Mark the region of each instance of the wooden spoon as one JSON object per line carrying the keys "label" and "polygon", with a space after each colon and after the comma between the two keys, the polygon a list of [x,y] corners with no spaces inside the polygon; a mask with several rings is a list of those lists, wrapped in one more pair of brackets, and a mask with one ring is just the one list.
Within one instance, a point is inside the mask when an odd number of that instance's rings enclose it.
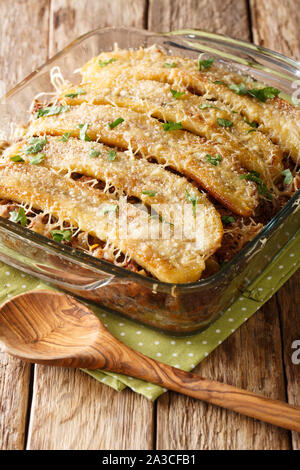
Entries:
{"label": "wooden spoon", "polygon": [[240,413],[287,429],[300,432],[300,408],[296,407],[218,382],[208,380],[191,373],[183,371],[153,360],[126,346],[109,333],[91,310],[70,296],[60,293],[45,291],[35,291],[19,295],[3,304],[0,310],[0,337],[9,353],[19,358],[30,362],[49,365],[77,368],[100,369],[132,376]]}

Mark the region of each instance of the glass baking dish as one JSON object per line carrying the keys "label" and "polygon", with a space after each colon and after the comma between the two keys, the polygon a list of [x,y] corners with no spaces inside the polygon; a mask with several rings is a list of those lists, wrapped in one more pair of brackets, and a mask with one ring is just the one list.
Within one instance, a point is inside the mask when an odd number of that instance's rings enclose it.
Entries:
{"label": "glass baking dish", "polygon": [[[206,279],[187,284],[171,284],[152,279],[113,265],[103,260],[99,260],[85,253],[60,244],[0,217],[0,259],[4,262],[80,296],[133,319],[174,334],[191,334],[207,327],[235,300],[272,261],[288,241],[296,234],[300,224],[300,190],[286,205],[242,251],[216,274]],[[300,78],[300,63],[279,54],[255,45],[223,36],[196,30],[187,30],[162,34],[128,28],[106,28],[96,30],[81,36],[9,92],[1,101],[0,138],[9,141],[16,123],[26,122],[29,116],[28,111],[34,96],[43,91],[53,91],[50,76],[53,67],[59,67],[63,77],[74,83],[80,83],[80,74],[73,73],[88,60],[103,51],[111,51],[116,43],[123,48],[147,47],[156,44],[168,53],[196,58],[201,52],[207,58],[213,55],[221,67],[230,68],[248,75],[265,84],[279,88],[289,98],[295,93],[295,81]]]}

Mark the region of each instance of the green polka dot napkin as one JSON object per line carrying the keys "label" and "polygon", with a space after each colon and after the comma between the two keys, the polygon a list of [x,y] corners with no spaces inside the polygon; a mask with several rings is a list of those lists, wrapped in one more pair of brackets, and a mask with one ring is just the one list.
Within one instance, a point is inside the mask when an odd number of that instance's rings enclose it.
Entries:
{"label": "green polka dot napkin", "polygon": [[[190,371],[260,308],[284,283],[297,269],[300,265],[299,237],[293,237],[280,252],[273,261],[254,282],[215,323],[203,332],[189,337],[179,338],[155,331],[147,327],[106,311],[100,307],[89,306],[113,334],[124,343],[148,356],[184,370]],[[0,262],[0,304],[9,298],[22,292],[37,289],[54,289],[47,284],[41,282],[37,279],[22,273]],[[150,399],[154,400],[165,391],[160,387],[124,375],[98,371],[84,370],[97,380],[110,386],[119,391],[123,390],[126,386]]]}

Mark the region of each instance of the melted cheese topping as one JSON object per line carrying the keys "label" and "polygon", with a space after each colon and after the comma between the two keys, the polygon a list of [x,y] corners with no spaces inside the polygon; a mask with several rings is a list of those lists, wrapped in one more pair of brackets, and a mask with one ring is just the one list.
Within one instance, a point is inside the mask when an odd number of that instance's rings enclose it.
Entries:
{"label": "melted cheese topping", "polygon": [[[125,108],[117,108],[111,105],[101,105],[95,106],[84,103],[78,106],[72,106],[69,111],[55,116],[42,117],[33,121],[29,128],[29,135],[47,134],[54,135],[60,135],[71,131],[73,136],[79,137],[78,125],[88,123],[87,133],[90,139],[125,149],[131,149],[135,152],[137,151],[146,157],[154,157],[160,163],[165,164],[194,179],[217,199],[234,212],[246,216],[251,215],[258,203],[258,199],[256,185],[249,181],[240,178],[240,174],[245,172],[236,156],[228,153],[227,149],[218,144],[213,143],[188,132],[179,130],[171,131],[165,131],[162,124],[155,119]],[[215,157],[220,154],[222,159],[217,166],[211,164],[207,159],[207,155]],[[125,120],[111,130],[109,124],[121,117]]]}
{"label": "melted cheese topping", "polygon": [[[260,125],[260,130],[266,134],[297,162],[300,158],[300,110],[296,108],[281,98],[275,98],[266,102],[261,102],[251,96],[241,96],[236,94],[225,85],[213,83],[217,80],[232,82],[233,74],[222,73],[215,67],[206,71],[199,72],[197,61],[180,57],[165,56],[157,47],[128,51],[118,50],[107,53],[103,53],[92,59],[81,68],[83,82],[101,81],[105,75],[109,73],[111,77],[125,82],[128,78],[156,80],[178,86],[188,87],[197,93],[213,99],[218,99],[246,117],[250,121],[257,121]],[[99,60],[108,60],[112,58],[116,59],[106,67],[99,67]],[[165,62],[170,63],[175,62],[176,68],[165,68]],[[242,77],[236,76],[235,82],[240,82]]]}
{"label": "melted cheese topping", "polygon": [[[187,198],[187,191],[197,199],[197,215],[202,218],[203,223],[202,230],[205,234],[205,249],[202,253],[205,259],[219,247],[223,233],[223,228],[220,216],[211,202],[190,183],[184,177],[180,177],[165,170],[161,165],[148,163],[147,161],[131,158],[125,152],[115,151],[115,158],[112,162],[107,159],[111,148],[100,143],[82,141],[71,137],[66,144],[53,137],[47,137],[47,144],[43,149],[44,158],[40,165],[65,174],[76,172],[105,182],[107,191],[113,186],[118,193],[108,194],[112,198],[117,198],[125,192],[127,196],[134,196],[153,208],[153,212],[160,214],[163,221],[168,222],[178,227],[184,223],[190,230],[189,237],[193,239],[193,217],[189,220],[183,220],[183,212],[186,205],[190,204]],[[26,140],[12,146],[5,151],[2,158],[7,163],[13,155],[20,155],[28,164],[31,158],[23,153],[23,149],[29,144]],[[91,151],[99,153],[96,157],[91,157]]]}
{"label": "melted cheese topping", "polygon": [[[108,70],[100,81],[99,77],[96,82],[82,84],[85,93],[73,97],[67,96],[77,91],[76,87],[64,91],[60,96],[60,101],[70,105],[76,105],[86,102],[92,104],[111,104],[121,107],[126,107],[142,113],[167,121],[181,122],[184,128],[194,133],[207,138],[222,145],[228,152],[237,156],[243,166],[250,170],[259,172],[267,184],[272,188],[272,180],[280,175],[283,169],[282,160],[282,152],[278,146],[273,144],[265,135],[258,131],[253,132],[253,128],[237,113],[233,113],[224,103],[208,101],[202,97],[190,93],[186,88],[181,86],[179,90],[174,90],[171,85],[151,80],[139,80],[129,79],[125,82],[113,79]],[[232,121],[234,126],[226,129],[218,124],[218,119],[226,119]],[[182,93],[177,99],[172,95],[178,91]]]}
{"label": "melted cheese topping", "polygon": [[[111,209],[117,205],[116,200],[104,193],[95,190],[54,172],[44,167],[29,164],[7,163],[0,165],[0,197],[25,203],[46,213],[52,214],[60,221],[68,221],[71,225],[91,234],[111,244],[130,256],[134,260],[162,281],[182,283],[196,281],[200,276],[205,267],[204,257],[193,241],[176,239],[176,236],[168,239],[149,239],[148,229],[153,230],[157,224],[162,225],[156,220],[152,220],[149,215],[135,206],[124,201],[119,201],[119,211]],[[126,238],[123,232],[119,230],[119,222],[125,212],[128,221]],[[111,214],[115,216],[112,221]],[[109,205],[110,211],[106,210]]]}

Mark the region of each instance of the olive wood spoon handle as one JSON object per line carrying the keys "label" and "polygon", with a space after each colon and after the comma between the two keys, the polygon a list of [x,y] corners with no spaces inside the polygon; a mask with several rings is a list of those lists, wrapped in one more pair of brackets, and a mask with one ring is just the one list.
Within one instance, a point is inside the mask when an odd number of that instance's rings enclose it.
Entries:
{"label": "olive wood spoon handle", "polygon": [[77,368],[100,369],[132,376],[169,389],[280,427],[300,432],[300,408],[275,400],[270,399],[226,384],[202,378],[195,374],[177,369],[147,357],[133,350],[114,337],[103,325],[90,309],[69,295],[46,291],[33,291],[17,296],[3,304],[0,310],[0,338],[4,343],[8,353],[27,361],[41,364]]}

